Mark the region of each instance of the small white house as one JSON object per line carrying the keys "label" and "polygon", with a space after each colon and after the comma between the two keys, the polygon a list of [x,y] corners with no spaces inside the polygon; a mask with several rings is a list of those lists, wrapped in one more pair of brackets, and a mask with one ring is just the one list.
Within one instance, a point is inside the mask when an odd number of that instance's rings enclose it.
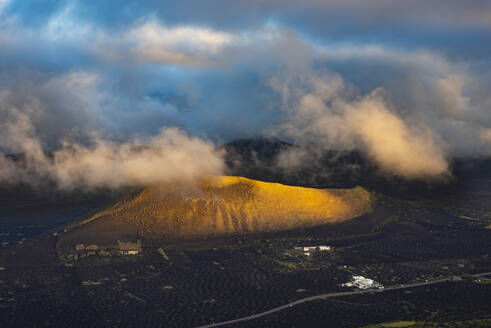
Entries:
{"label": "small white house", "polygon": [[118,240],[118,246],[120,250],[120,254],[123,255],[135,255],[139,254],[142,250],[141,242],[139,239],[136,243],[130,242],[122,242]]}

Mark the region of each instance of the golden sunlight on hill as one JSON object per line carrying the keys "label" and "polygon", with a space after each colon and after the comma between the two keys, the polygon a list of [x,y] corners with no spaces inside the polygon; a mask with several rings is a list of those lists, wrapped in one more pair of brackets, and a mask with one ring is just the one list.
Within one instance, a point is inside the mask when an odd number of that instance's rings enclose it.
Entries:
{"label": "golden sunlight on hill", "polygon": [[205,179],[193,188],[183,187],[176,183],[172,184],[158,185],[146,188],[132,197],[116,204],[111,208],[98,214],[89,220],[92,222],[106,219],[128,223],[146,236],[177,237],[192,237],[224,235],[236,233],[280,231],[347,220],[365,213],[371,209],[373,197],[369,192],[360,187],[352,189],[319,189],[296,187],[258,181],[240,177],[220,176]]}

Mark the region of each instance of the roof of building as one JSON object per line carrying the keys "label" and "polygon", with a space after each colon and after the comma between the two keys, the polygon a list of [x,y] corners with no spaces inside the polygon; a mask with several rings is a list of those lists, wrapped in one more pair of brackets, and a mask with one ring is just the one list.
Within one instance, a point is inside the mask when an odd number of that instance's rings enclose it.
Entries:
{"label": "roof of building", "polygon": [[118,246],[120,250],[131,251],[142,251],[141,242],[139,239],[136,243],[132,242],[122,242],[118,240]]}

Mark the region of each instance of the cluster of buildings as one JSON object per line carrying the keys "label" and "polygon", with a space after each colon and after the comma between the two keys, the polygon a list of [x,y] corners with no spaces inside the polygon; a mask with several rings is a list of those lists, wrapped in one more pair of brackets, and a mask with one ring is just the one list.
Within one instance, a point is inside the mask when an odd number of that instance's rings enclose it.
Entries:
{"label": "cluster of buildings", "polygon": [[94,244],[89,245],[79,244],[75,245],[74,249],[75,253],[66,255],[68,260],[76,260],[85,258],[91,256],[100,255],[98,256],[127,255],[139,255],[142,251],[142,244],[140,240],[136,242],[127,242],[117,240],[117,247],[113,248],[109,248],[105,250]]}
{"label": "cluster of buildings", "polygon": [[354,275],[352,280],[353,281],[342,284],[343,287],[355,287],[361,289],[367,289],[372,288],[383,289],[384,287],[383,285],[371,279],[363,277],[364,276],[358,275]]}
{"label": "cluster of buildings", "polygon": [[104,250],[101,250],[98,245],[92,244],[93,245],[76,244],[74,250],[75,250],[75,254],[71,254],[67,255],[67,259],[70,260],[76,260],[84,258],[90,256],[100,255],[103,256],[107,256],[111,255],[110,253]]}
{"label": "cluster of buildings", "polygon": [[304,255],[309,256],[313,253],[316,252],[329,252],[333,251],[333,247],[325,245],[319,245],[315,246],[310,246],[298,247],[294,247],[294,250],[303,252]]}

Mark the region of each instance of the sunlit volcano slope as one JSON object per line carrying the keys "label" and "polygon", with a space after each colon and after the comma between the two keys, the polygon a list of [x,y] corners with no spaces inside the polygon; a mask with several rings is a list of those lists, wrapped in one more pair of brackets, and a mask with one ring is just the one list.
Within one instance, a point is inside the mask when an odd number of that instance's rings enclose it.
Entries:
{"label": "sunlit volcano slope", "polygon": [[319,189],[296,187],[258,181],[240,177],[221,176],[206,179],[193,188],[183,187],[177,184],[158,185],[146,188],[125,200],[118,203],[109,209],[97,214],[78,227],[110,221],[103,230],[125,226],[130,227],[147,236],[155,235],[165,237],[189,237],[212,236],[249,232],[268,232],[285,230],[347,220],[362,215],[371,209],[373,197],[369,192],[360,187],[352,189]]}

